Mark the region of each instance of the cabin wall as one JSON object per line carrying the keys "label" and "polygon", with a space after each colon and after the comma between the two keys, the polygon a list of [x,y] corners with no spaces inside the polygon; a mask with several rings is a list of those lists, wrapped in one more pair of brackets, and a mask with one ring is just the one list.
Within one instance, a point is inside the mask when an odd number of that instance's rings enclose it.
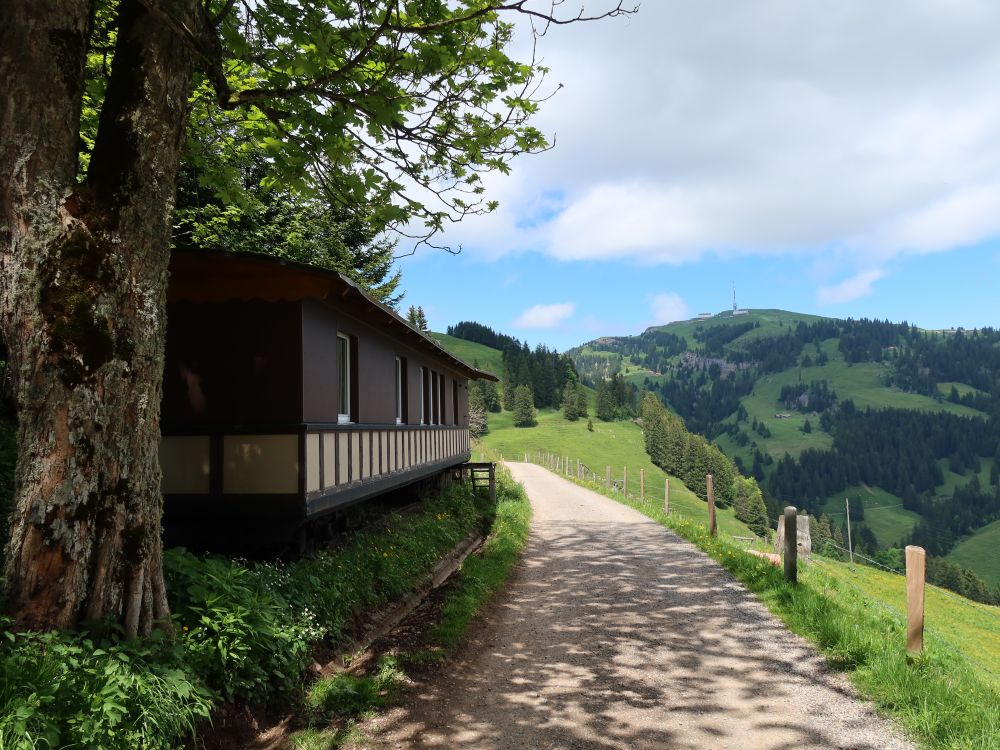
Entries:
{"label": "cabin wall", "polygon": [[[406,359],[406,408],[403,419],[404,424],[420,425],[421,398],[420,375],[422,366],[445,377],[442,426],[468,426],[468,380],[444,361],[401,340],[404,330],[401,323],[397,325],[394,332],[369,324],[362,317],[317,300],[307,300],[302,303],[303,401],[302,406],[303,420],[307,423],[337,423],[339,377],[335,354],[338,332],[356,338],[358,373],[355,386],[358,402],[357,424],[395,425],[395,357]],[[458,383],[459,408],[456,420],[452,383]]]}
{"label": "cabin wall", "polygon": [[296,424],[302,421],[302,359],[299,302],[230,301],[222,303],[173,303],[168,305],[162,421],[167,430],[193,426],[205,428],[217,425]]}

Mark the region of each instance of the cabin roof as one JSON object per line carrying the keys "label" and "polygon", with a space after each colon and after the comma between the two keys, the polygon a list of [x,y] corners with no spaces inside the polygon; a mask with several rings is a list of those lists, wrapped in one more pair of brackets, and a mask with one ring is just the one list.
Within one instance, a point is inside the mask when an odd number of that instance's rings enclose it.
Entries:
{"label": "cabin roof", "polygon": [[170,278],[167,294],[168,302],[215,303],[236,300],[293,301],[318,299],[346,306],[357,315],[370,318],[383,325],[389,334],[452,364],[456,369],[472,379],[499,380],[494,374],[474,367],[451,354],[432,338],[414,328],[394,310],[372,298],[355,283],[338,272],[278,258],[258,254],[200,250],[172,250],[170,264]]}

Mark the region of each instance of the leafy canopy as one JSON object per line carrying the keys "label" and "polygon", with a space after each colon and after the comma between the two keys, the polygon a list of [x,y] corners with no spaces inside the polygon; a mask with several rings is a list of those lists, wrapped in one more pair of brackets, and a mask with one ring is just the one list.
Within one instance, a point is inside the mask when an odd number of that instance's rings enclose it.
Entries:
{"label": "leafy canopy", "polygon": [[[532,51],[525,61],[509,53],[518,16],[529,22],[535,40],[552,25],[626,15],[636,11],[616,5],[594,15],[557,15],[561,1],[423,0],[148,0],[142,2],[189,39],[199,63],[192,84],[190,124],[195,136],[187,158],[201,185],[218,193],[226,204],[241,204],[245,187],[238,165],[245,156],[261,154],[269,166],[259,185],[314,196],[350,209],[362,207],[375,226],[397,228],[424,242],[446,222],[496,207],[483,197],[482,172],[507,171],[511,157],[547,148],[545,136],[528,122],[540,103],[545,72]],[[119,0],[98,0],[83,130],[95,119],[103,93],[101,70],[107,70]]]}

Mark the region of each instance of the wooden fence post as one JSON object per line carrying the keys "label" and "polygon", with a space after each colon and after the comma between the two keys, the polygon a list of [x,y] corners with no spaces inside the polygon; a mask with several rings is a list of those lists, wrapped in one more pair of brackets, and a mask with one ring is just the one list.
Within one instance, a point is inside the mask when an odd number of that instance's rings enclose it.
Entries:
{"label": "wooden fence post", "polygon": [[923,547],[908,545],[905,549],[906,576],[907,588],[907,625],[906,650],[908,654],[916,654],[923,650],[924,609],[925,589],[926,554]]}
{"label": "wooden fence post", "polygon": [[665,484],[664,511],[665,515],[669,515],[669,477],[665,477]]}
{"label": "wooden fence post", "polygon": [[713,477],[711,474],[706,475],[708,509],[709,519],[709,532],[712,537],[717,537],[717,528],[715,502],[714,494]]}
{"label": "wooden fence post", "polygon": [[644,502],[644,469],[640,467],[640,500]]}
{"label": "wooden fence post", "polygon": [[607,491],[611,491],[611,465],[606,466],[606,487]]}
{"label": "wooden fence post", "polygon": [[793,583],[797,583],[797,509],[793,506],[787,506],[784,510],[784,575],[786,580]]}
{"label": "wooden fence post", "polygon": [[626,498],[628,497],[627,486],[627,465],[623,469],[623,491]]}
{"label": "wooden fence post", "polygon": [[578,480],[582,480],[582,463],[580,459],[577,459],[577,478]]}

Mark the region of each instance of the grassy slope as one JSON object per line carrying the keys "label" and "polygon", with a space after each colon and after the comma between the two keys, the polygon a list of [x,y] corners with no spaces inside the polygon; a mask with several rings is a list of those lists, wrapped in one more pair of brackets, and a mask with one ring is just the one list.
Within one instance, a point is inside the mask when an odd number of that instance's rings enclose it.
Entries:
{"label": "grassy slope", "polygon": [[[933,637],[939,638],[965,656],[973,669],[1000,690],[1000,608],[974,603],[933,586],[927,586],[925,594],[925,629]],[[817,570],[848,586],[856,587],[873,599],[882,603],[901,615],[905,615],[906,603],[905,577],[860,565],[851,570],[848,564],[821,559]],[[818,577],[818,573],[807,576],[812,583]]]}
{"label": "grassy slope", "polygon": [[845,498],[855,500],[859,498],[863,501],[866,515],[863,523],[869,527],[881,543],[887,546],[894,546],[910,533],[920,518],[918,514],[900,507],[902,499],[880,488],[863,485],[850,487],[828,499],[824,508],[834,522],[839,523],[843,522],[845,515]]}
{"label": "grassy slope", "polygon": [[[640,468],[645,472],[647,497],[652,497],[662,504],[666,474],[651,463],[645,451],[642,433],[636,424],[625,421],[607,423],[594,419],[594,432],[587,431],[586,420],[568,422],[558,411],[542,411],[538,417],[538,426],[530,428],[513,427],[511,412],[489,415],[490,432],[482,440],[482,448],[499,453],[509,460],[523,460],[525,452],[547,452],[570,457],[573,466],[578,458],[592,471],[603,476],[606,466],[611,465],[614,479],[622,479],[623,467],[628,466],[628,491],[638,497],[640,489]],[[707,505],[698,498],[676,478],[670,478],[670,502],[672,510],[686,517],[705,518]],[[735,518],[730,509],[721,509],[718,516],[720,535],[753,536],[746,526]]]}
{"label": "grassy slope", "polygon": [[493,373],[499,377],[503,373],[502,354],[499,350],[491,348],[481,344],[457,338],[441,333],[430,333],[431,337],[438,341],[446,350],[471,365],[478,362],[479,368]]}
{"label": "grassy slope", "polygon": [[981,528],[954,548],[946,557],[950,561],[973,570],[991,585],[1000,586],[1000,519]]}

